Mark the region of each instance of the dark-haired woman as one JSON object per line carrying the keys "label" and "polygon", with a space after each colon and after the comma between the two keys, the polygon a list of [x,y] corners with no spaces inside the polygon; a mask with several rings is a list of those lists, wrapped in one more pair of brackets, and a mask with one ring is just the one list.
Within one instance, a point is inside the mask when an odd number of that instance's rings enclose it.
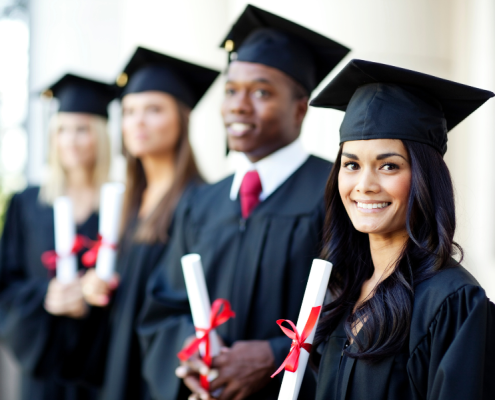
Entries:
{"label": "dark-haired woman", "polygon": [[456,226],[453,187],[443,156],[446,150],[447,132],[485,102],[493,93],[400,68],[353,59],[314,101],[311,105],[347,110],[340,132],[341,147],[327,186],[327,215],[323,256],[335,264],[329,288],[335,299],[326,306],[318,327],[312,359],[318,370],[317,400],[399,399],[474,400],[495,398],[495,307],[478,283],[453,257],[457,254],[462,260],[462,250],[453,240]]}
{"label": "dark-haired woman", "polygon": [[[106,283],[98,278],[94,270],[88,272],[83,279],[83,292],[87,302],[95,306],[105,307],[110,303],[110,336],[106,362],[106,370],[101,398],[106,400],[147,399],[149,394],[141,373],[141,360],[139,343],[135,328],[136,322],[144,297],[147,279],[166,248],[175,209],[180,199],[194,184],[199,182],[199,174],[188,139],[188,125],[190,112],[216,78],[218,72],[139,47],[117,82],[124,86],[122,97],[122,131],[127,160],[127,175],[123,217],[123,230],[116,270],[120,277]],[[112,297],[112,291],[118,286],[116,290]]]}

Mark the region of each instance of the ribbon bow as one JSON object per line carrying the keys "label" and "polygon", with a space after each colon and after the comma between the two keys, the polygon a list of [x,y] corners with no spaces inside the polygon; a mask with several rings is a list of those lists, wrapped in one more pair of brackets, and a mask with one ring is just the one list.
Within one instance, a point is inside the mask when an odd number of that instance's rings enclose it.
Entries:
{"label": "ribbon bow", "polygon": [[[212,305],[210,316],[210,323],[208,328],[200,328],[196,327],[196,332],[201,332],[204,334],[199,338],[197,338],[186,347],[182,351],[178,353],[178,357],[181,361],[185,361],[191,357],[198,350],[201,343],[205,342],[205,354],[202,358],[205,364],[210,367],[212,363],[212,358],[210,352],[210,332],[230,319],[235,317],[235,313],[231,309],[230,303],[224,299],[216,299]],[[200,383],[203,388],[208,389],[209,383],[206,376],[201,376]]]}
{"label": "ribbon bow", "polygon": [[[312,331],[317,322],[321,307],[321,306],[312,308],[310,315],[300,336],[296,327],[292,321],[283,319],[277,320],[277,324],[281,327],[282,331],[293,341],[288,355],[282,364],[278,369],[271,377],[272,378],[278,374],[284,369],[290,372],[295,372],[298,367],[301,348],[303,348],[310,354],[313,345],[304,342]],[[289,329],[282,326],[285,321],[292,326],[292,331]]]}
{"label": "ribbon bow", "polygon": [[88,239],[81,235],[76,235],[72,248],[68,254],[59,254],[54,250],[45,251],[41,256],[41,260],[43,264],[48,270],[52,271],[56,269],[56,263],[58,259],[64,258],[78,253],[86,247],[86,242]]}
{"label": "ribbon bow", "polygon": [[92,267],[96,262],[100,248],[103,247],[108,247],[115,250],[118,247],[112,243],[106,242],[100,234],[99,234],[96,241],[91,241],[91,245],[87,246],[88,250],[82,255],[81,261],[84,266],[88,268]]}

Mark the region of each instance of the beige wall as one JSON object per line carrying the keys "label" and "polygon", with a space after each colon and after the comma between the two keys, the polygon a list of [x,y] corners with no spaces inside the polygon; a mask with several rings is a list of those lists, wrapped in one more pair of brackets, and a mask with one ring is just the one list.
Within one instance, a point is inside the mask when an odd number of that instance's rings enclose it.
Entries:
{"label": "beige wall", "polygon": [[[131,54],[136,45],[142,45],[214,67],[224,68],[226,56],[218,46],[229,27],[246,5],[244,0],[94,0],[33,0],[31,4],[32,30],[32,88],[37,89],[67,70],[88,74],[101,79],[113,79]],[[254,0],[254,4],[310,27],[351,47],[353,51],[323,83],[322,88],[350,58],[362,58],[406,67],[494,90],[495,86],[495,2],[490,0],[306,0]],[[495,148],[495,100],[451,132],[446,159],[454,177],[458,204],[459,228],[457,238],[466,250],[466,264],[482,282],[491,296],[495,296],[495,210],[484,206],[495,193],[495,179],[491,174],[490,155]],[[219,110],[222,94],[221,78],[197,108],[192,116],[191,139],[200,165],[209,181],[215,181],[231,172],[233,164],[224,158],[224,135]],[[338,146],[338,129],[343,114],[336,111],[310,109],[302,134],[304,145],[313,153],[329,159],[335,156]],[[40,179],[46,120],[39,100],[35,97],[32,102],[29,179],[34,182]],[[112,130],[116,150],[119,142],[118,112],[117,107]]]}

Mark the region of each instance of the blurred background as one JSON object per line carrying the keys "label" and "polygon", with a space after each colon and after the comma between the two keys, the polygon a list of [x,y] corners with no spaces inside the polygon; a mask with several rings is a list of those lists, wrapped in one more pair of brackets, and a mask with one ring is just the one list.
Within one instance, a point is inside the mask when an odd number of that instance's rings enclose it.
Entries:
{"label": "blurred background", "polygon": [[[55,102],[40,99],[39,92],[68,71],[108,82],[113,81],[138,45],[213,67],[225,69],[227,55],[219,46],[230,25],[243,10],[247,2],[238,0],[0,0],[0,209],[2,213],[11,194],[41,180],[46,160],[48,119],[56,109]],[[495,0],[252,0],[250,3],[304,25],[350,47],[353,51],[322,84],[320,89],[353,57],[401,66],[495,91]],[[456,190],[458,223],[457,240],[465,249],[465,265],[479,280],[491,299],[495,299],[495,208],[487,205],[495,196],[495,101],[491,100],[471,117],[451,131],[446,159],[452,173]],[[229,174],[235,162],[235,153],[226,158],[224,130],[219,112],[223,83],[220,78],[192,115],[191,140],[200,166],[206,178],[213,182]],[[303,127],[303,143],[310,152],[333,161],[338,149],[338,130],[343,114],[337,111],[311,109]],[[0,400],[16,400],[16,365],[0,347]],[[111,129],[114,158],[112,172],[114,179],[123,179],[124,163],[120,155],[119,104],[111,105]]]}

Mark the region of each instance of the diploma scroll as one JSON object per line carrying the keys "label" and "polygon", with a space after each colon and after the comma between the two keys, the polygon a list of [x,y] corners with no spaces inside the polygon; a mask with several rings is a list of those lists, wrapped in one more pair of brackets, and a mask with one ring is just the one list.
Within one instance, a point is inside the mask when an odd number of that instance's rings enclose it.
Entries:
{"label": "diploma scroll", "polygon": [[[210,326],[211,305],[207,289],[202,265],[201,258],[198,254],[189,254],[182,257],[181,262],[189,301],[193,320],[196,330],[196,337],[201,338],[204,334],[198,329],[208,329]],[[219,338],[216,332],[213,330],[209,333],[210,337],[210,356],[214,357],[218,355],[221,347]],[[205,357],[205,344],[201,343],[199,349],[201,357]]]}
{"label": "diploma scroll", "polygon": [[[312,313],[314,313],[314,308],[322,306],[326,292],[332,268],[332,263],[319,259],[314,259],[305,292],[297,323],[297,332],[303,332]],[[309,358],[309,354],[306,350],[301,349],[299,357],[298,366],[296,372],[285,371],[278,399],[281,400],[296,400],[299,394],[302,381]],[[305,343],[312,344],[316,330],[317,320],[315,326],[306,338]]]}
{"label": "diploma scroll", "polygon": [[125,185],[121,183],[106,183],[101,187],[99,218],[99,234],[101,237],[101,245],[98,250],[98,254],[96,264],[96,273],[101,280],[109,281],[113,275],[115,266],[117,251],[116,245],[118,241],[120,226],[123,201],[123,197],[125,189]]}
{"label": "diploma scroll", "polygon": [[73,213],[73,205],[69,198],[64,196],[55,199],[53,208],[54,212],[55,251],[58,256],[56,259],[56,276],[57,280],[64,284],[72,282],[76,279],[78,268],[76,255],[72,253],[76,236],[76,231]]}

